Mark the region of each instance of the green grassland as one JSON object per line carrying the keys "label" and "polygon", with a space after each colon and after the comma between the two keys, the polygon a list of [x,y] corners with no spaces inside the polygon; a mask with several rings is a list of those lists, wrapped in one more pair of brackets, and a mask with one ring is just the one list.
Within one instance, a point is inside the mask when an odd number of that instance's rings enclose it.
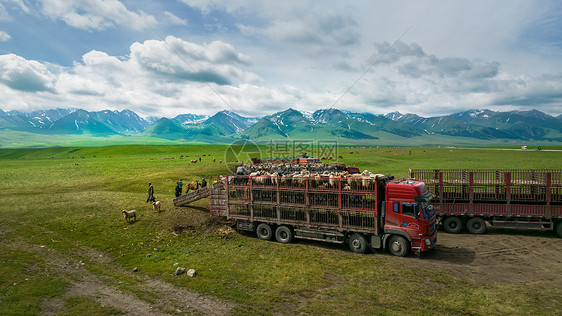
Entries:
{"label": "green grassland", "polygon": [[[127,273],[137,266],[140,275],[169,282],[177,286],[232,302],[234,315],[285,313],[349,315],[382,314],[548,314],[561,309],[562,286],[548,281],[522,285],[472,283],[439,271],[422,269],[411,263],[418,258],[396,258],[389,255],[358,255],[346,250],[346,246],[328,246],[317,243],[297,243],[288,245],[261,241],[247,234],[232,233],[226,235],[213,230],[201,231],[189,226],[190,218],[182,218],[188,209],[193,217],[208,218],[208,199],[198,201],[190,208],[175,208],[171,201],[176,180],[183,177],[185,183],[208,176],[229,174],[224,162],[227,145],[125,145],[100,147],[62,147],[38,149],[0,149],[0,315],[41,313],[47,301],[59,299],[64,302],[64,314],[118,314],[122,312],[102,305],[88,297],[67,295],[76,277],[56,267],[56,261],[43,254],[42,249],[80,263],[90,272],[101,277],[107,283],[148,302],[164,300],[161,293],[148,292],[143,285],[146,280]],[[562,153],[545,151],[503,151],[487,149],[425,148],[351,148],[339,148],[340,161],[372,172],[407,176],[409,168],[561,168]],[[145,201],[148,181],[154,184],[156,198],[163,202],[163,212],[155,213]],[[196,269],[197,277],[176,276],[174,263]],[[123,209],[136,209],[139,214],[137,222],[126,223],[119,212]],[[188,160],[204,155],[202,163],[192,164]],[[94,260],[92,253],[96,254],[109,260]],[[214,218],[204,219],[213,224]]]}
{"label": "green grassland", "polygon": [[[166,145],[171,144],[223,144],[242,139],[234,136],[227,136],[215,135],[211,128],[198,129],[194,128],[189,136],[184,133],[176,132],[157,134],[150,130],[140,134],[131,136],[118,135],[106,136],[97,136],[86,134],[55,134],[51,132],[35,133],[5,129],[0,129],[0,148],[25,148],[62,146],[67,147],[83,146],[87,147],[96,146],[106,146],[136,144]],[[339,144],[351,146],[471,146],[511,146],[518,147],[522,145],[537,146],[560,146],[561,142],[553,141],[546,141],[511,139],[479,139],[470,137],[452,136],[437,134],[424,134],[420,136],[404,137],[383,131],[379,131],[369,134],[367,138],[355,138],[345,134],[335,135],[325,128],[314,130],[314,139],[329,140],[337,140]],[[263,137],[251,133],[242,135],[254,142],[264,144],[268,143],[273,139],[279,141],[287,141],[287,136],[267,134]],[[293,131],[291,139],[310,140],[311,130]],[[557,135],[551,135],[554,139]]]}

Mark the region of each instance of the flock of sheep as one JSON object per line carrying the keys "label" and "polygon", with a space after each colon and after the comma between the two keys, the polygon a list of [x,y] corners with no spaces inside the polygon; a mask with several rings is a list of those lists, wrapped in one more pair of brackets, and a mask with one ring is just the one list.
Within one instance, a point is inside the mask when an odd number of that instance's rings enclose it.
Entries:
{"label": "flock of sheep", "polygon": [[[306,180],[312,188],[319,188],[334,189],[338,187],[338,182],[342,182],[342,190],[350,190],[373,189],[375,180],[380,180],[386,176],[382,174],[375,174],[366,170],[361,173],[351,174],[346,170],[346,165],[341,163],[319,164],[301,164],[279,163],[265,163],[261,164],[245,166],[247,172],[247,176],[251,178],[254,185],[272,186],[279,185],[287,187],[304,187]],[[229,177],[229,184],[247,185],[247,178],[243,177]]]}

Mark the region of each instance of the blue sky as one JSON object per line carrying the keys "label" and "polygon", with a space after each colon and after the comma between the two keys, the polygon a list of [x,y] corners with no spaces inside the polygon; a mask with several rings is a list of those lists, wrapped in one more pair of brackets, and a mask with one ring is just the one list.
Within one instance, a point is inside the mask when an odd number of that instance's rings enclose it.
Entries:
{"label": "blue sky", "polygon": [[131,109],[142,115],[173,116],[184,113],[210,114],[225,109],[252,116],[269,114],[290,107],[305,111],[333,107],[345,110],[382,114],[394,111],[432,116],[485,108],[499,111],[537,109],[553,115],[562,115],[562,3],[555,1],[323,1],[169,0],[165,1],[129,0],[0,0],[0,108],[4,110],[30,110],[73,107],[89,110],[114,109]]}

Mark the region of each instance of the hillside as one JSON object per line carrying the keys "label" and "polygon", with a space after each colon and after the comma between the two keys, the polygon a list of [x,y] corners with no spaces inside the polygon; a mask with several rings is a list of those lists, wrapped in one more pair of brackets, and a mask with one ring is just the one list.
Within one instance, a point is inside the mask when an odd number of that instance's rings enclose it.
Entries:
{"label": "hillside", "polygon": [[8,111],[0,110],[0,146],[48,146],[68,144],[88,144],[88,138],[92,144],[116,144],[145,142],[160,143],[168,141],[184,143],[230,143],[242,139],[263,143],[273,140],[296,140],[337,141],[342,144],[366,146],[383,146],[420,144],[438,146],[475,146],[506,145],[517,146],[523,144],[562,145],[562,116],[554,117],[536,110],[525,111],[496,112],[488,110],[473,110],[435,117],[422,117],[417,114],[393,112],[383,115],[350,112],[332,108],[317,110],[313,112],[302,112],[291,108],[263,117],[245,117],[230,111],[220,111],[211,116],[192,114],[181,114],[172,118],[142,117],[130,110],[89,112],[81,109],[70,108],[28,112]]}
{"label": "hillside", "polygon": [[157,121],[148,127],[141,135],[150,137],[161,138],[171,140],[183,140],[187,137],[187,133],[186,129],[177,124],[173,121],[166,118],[162,118]]}

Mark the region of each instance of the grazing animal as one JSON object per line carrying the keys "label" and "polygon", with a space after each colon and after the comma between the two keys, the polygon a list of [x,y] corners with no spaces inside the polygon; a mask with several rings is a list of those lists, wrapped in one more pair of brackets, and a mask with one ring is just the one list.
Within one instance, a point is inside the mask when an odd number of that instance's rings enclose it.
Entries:
{"label": "grazing animal", "polygon": [[132,218],[136,221],[136,211],[134,210],[129,211],[123,210],[122,213],[127,222]]}
{"label": "grazing animal", "polygon": [[158,211],[159,212],[161,208],[161,203],[160,201],[156,201],[152,203],[153,207],[154,212],[155,211]]}
{"label": "grazing animal", "polygon": [[196,163],[199,161],[197,160],[191,160],[191,163]]}
{"label": "grazing animal", "polygon": [[197,190],[199,188],[199,184],[197,180],[195,183],[190,183],[186,184],[186,194],[191,190]]}

